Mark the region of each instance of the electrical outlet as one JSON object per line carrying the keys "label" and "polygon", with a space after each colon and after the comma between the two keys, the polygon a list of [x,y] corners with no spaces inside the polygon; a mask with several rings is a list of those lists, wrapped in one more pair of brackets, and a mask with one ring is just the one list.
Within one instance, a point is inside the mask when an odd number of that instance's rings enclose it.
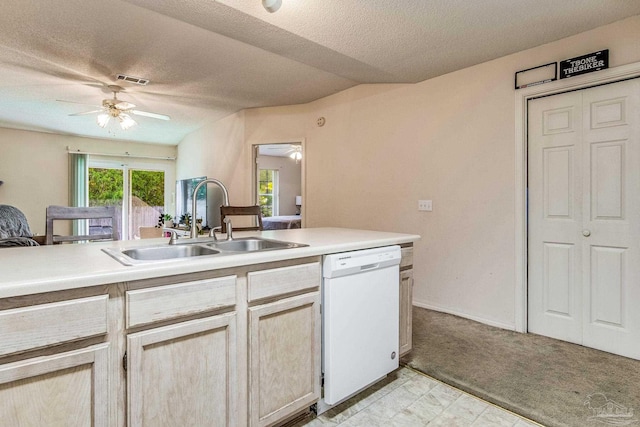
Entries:
{"label": "electrical outlet", "polygon": [[418,210],[421,211],[432,211],[432,200],[418,200]]}

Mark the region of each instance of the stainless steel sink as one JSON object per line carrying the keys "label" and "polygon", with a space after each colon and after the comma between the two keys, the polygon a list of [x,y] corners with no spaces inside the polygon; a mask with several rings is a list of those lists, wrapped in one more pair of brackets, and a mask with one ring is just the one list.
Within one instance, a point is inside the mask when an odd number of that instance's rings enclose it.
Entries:
{"label": "stainless steel sink", "polygon": [[101,249],[106,253],[121,263],[127,266],[145,264],[151,262],[158,262],[205,256],[219,256],[262,251],[303,247],[308,245],[289,242],[265,239],[254,237],[220,241],[212,241],[206,238],[200,238],[199,241],[179,242],[174,245],[149,246],[122,250],[111,248]]}
{"label": "stainless steel sink", "polygon": [[218,254],[220,251],[203,246],[197,245],[170,246],[159,246],[130,249],[122,251],[123,254],[133,259],[140,260],[160,260],[191,257]]}
{"label": "stainless steel sink", "polygon": [[237,239],[225,241],[218,241],[207,244],[208,247],[215,248],[222,251],[237,252],[249,252],[282,249],[286,249],[307,246],[307,245],[300,244],[282,241],[270,240],[259,238],[237,238]]}
{"label": "stainless steel sink", "polygon": [[106,253],[121,263],[128,266],[142,264],[152,262],[164,261],[204,256],[216,255],[221,254],[219,250],[200,245],[163,245],[161,246],[143,247],[124,250],[112,249],[113,248],[101,249]]}

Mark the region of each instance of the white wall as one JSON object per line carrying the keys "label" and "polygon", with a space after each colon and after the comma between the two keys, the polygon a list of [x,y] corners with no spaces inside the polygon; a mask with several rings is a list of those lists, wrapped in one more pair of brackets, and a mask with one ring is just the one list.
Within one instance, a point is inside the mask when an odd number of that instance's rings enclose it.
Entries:
{"label": "white wall", "polygon": [[267,169],[278,170],[279,179],[278,180],[279,191],[278,195],[279,211],[279,215],[295,215],[297,209],[295,203],[295,197],[301,194],[301,163],[294,160],[289,157],[263,156],[258,156],[257,159],[259,169]]}
{"label": "white wall", "polygon": [[[514,193],[515,189],[515,93],[513,82],[516,71],[606,48],[610,49],[610,67],[640,61],[640,17],[636,16],[592,31],[412,85],[362,85],[305,105],[245,110],[243,138],[232,139],[231,144],[244,144],[245,150],[253,144],[305,139],[306,226],[338,226],[413,233],[423,235],[415,247],[414,300],[416,304],[454,313],[507,328],[515,327]],[[417,211],[417,199],[433,199],[434,211],[429,213]],[[211,142],[194,138],[189,144],[205,147]],[[316,120],[320,115],[327,119],[324,127],[317,127]],[[210,128],[228,129],[228,123],[215,123]],[[251,177],[249,165],[241,174]],[[240,147],[228,147],[224,150],[240,150]],[[250,179],[244,183],[250,190]]]}
{"label": "white wall", "polygon": [[[205,176],[223,181],[228,190],[231,205],[248,205],[252,203],[251,192],[251,151],[244,143],[244,112],[240,112],[204,126],[187,136],[178,146],[178,155],[176,169],[177,180]],[[214,206],[209,196],[207,219],[212,222],[219,222],[219,206]],[[208,189],[210,193],[214,191],[221,195],[214,185],[209,185]]]}
{"label": "white wall", "polygon": [[[30,131],[0,128],[0,178],[4,183],[0,188],[0,203],[16,206],[25,213],[33,234],[45,234],[45,210],[47,205],[69,205],[69,168],[67,147],[76,150],[109,154],[123,154],[128,151],[132,156],[145,156],[176,157],[176,146],[144,144],[61,135]],[[175,181],[175,176],[171,172],[166,180]],[[146,164],[154,161],[145,159]],[[127,161],[126,157],[121,160]]]}

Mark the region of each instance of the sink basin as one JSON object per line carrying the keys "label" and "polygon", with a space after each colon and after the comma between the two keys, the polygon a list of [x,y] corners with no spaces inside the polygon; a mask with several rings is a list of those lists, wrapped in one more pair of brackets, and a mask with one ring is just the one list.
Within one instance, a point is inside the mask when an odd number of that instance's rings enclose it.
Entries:
{"label": "sink basin", "polygon": [[142,247],[123,250],[109,248],[101,249],[106,253],[121,263],[128,266],[137,265],[152,262],[158,262],[203,256],[214,255],[222,256],[242,253],[303,247],[309,245],[252,237],[240,238],[228,241],[212,241],[202,237],[200,242],[194,241],[168,245]]}
{"label": "sink basin", "polygon": [[236,252],[248,252],[281,249],[286,249],[307,246],[307,245],[300,244],[282,241],[270,240],[259,238],[239,238],[234,240],[224,241],[219,241],[207,244],[206,246],[223,251]]}
{"label": "sink basin", "polygon": [[198,256],[213,255],[220,253],[220,251],[212,248],[196,245],[185,245],[179,246],[165,246],[145,247],[125,250],[121,253],[130,258],[137,260],[164,260],[168,259],[192,257]]}

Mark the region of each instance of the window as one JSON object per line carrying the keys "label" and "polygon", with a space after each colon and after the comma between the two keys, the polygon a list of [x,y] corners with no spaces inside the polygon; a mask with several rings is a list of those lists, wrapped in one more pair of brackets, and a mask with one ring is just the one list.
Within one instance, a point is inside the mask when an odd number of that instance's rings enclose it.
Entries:
{"label": "window", "polygon": [[278,216],[278,171],[271,169],[259,169],[258,198],[261,211],[263,217]]}

